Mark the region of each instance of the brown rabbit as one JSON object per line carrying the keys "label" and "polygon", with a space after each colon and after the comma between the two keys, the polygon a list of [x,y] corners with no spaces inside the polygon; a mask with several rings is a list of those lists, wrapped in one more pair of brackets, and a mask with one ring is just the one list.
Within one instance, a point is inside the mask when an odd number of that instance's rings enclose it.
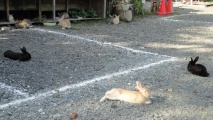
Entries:
{"label": "brown rabbit", "polygon": [[69,19],[66,19],[62,17],[62,18],[59,19],[59,25],[62,26],[62,29],[71,28],[71,23]]}
{"label": "brown rabbit", "polygon": [[142,87],[141,82],[140,84],[137,80],[136,83],[136,87],[134,87],[140,91],[133,91],[127,90],[120,88],[114,88],[109,91],[106,92],[104,97],[101,98],[100,102],[101,102],[107,99],[114,100],[118,100],[127,102],[131,103],[146,104],[150,104],[151,102],[152,101],[148,98],[150,98],[151,94],[150,90],[144,87]]}
{"label": "brown rabbit", "polygon": [[18,29],[24,29],[22,28],[27,29],[25,28],[33,27],[31,26],[32,24],[31,20],[27,19],[22,19],[24,20],[20,20],[16,22],[15,27]]}

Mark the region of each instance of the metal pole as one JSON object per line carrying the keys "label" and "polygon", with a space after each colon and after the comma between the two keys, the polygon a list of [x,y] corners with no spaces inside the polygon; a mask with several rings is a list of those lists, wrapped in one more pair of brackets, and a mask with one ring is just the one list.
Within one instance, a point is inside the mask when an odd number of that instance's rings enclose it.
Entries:
{"label": "metal pole", "polygon": [[55,0],[53,0],[52,4],[53,2],[53,21],[55,21],[55,16],[56,18],[55,11],[55,6],[56,8]]}

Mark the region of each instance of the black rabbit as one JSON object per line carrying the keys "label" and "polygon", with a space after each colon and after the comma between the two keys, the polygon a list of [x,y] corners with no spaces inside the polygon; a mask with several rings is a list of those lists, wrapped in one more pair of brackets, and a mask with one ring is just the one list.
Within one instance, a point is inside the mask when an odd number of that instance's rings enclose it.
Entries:
{"label": "black rabbit", "polygon": [[199,57],[198,56],[193,60],[191,57],[191,61],[189,61],[187,68],[189,72],[191,72],[193,74],[205,77],[209,76],[209,72],[208,74],[206,67],[204,65],[200,64],[196,64],[197,60],[198,62]]}
{"label": "black rabbit", "polygon": [[31,57],[30,53],[27,52],[25,47],[24,47],[22,48],[21,49],[22,53],[14,52],[10,50],[5,51],[4,53],[4,57],[14,60],[27,61],[31,59]]}

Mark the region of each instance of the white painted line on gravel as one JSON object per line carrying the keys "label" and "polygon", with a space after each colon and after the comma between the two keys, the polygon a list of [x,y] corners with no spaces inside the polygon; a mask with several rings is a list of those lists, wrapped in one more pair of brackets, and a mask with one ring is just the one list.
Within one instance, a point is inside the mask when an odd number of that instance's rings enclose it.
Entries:
{"label": "white painted line on gravel", "polygon": [[161,64],[165,62],[173,61],[177,58],[173,58],[169,59],[163,60],[157,62],[146,65],[139,67],[134,68],[125,70],[126,71],[118,72],[111,74],[96,78],[82,82],[77,84],[65,86],[58,89],[59,92],[66,91],[66,90],[80,87],[85,86],[88,84],[89,84],[100,81],[105,79],[109,79],[117,76],[128,74],[131,72],[137,71],[140,70],[151,67],[157,65]]}
{"label": "white painted line on gravel", "polygon": [[77,88],[88,85],[88,84],[92,84],[92,83],[107,79],[118,76],[130,73],[136,71],[144,69],[157,65],[161,64],[166,62],[175,61],[176,58],[172,57],[172,58],[164,60],[163,60],[153,63],[139,67],[134,68],[125,70],[125,71],[113,73],[114,74],[109,74],[104,76],[95,78],[90,80],[88,80],[75,84],[68,85],[57,89],[56,90],[52,90],[48,92],[38,94],[27,98],[13,101],[9,103],[0,105],[0,109],[3,109],[8,107],[11,106],[17,105],[22,103],[25,102],[32,100],[36,100],[35,99],[47,97],[53,95],[55,93],[61,92],[72,89]]}
{"label": "white painted line on gravel", "polygon": [[0,83],[0,88],[5,89],[8,91],[12,91],[14,93],[18,95],[20,95],[24,97],[29,97],[28,93],[26,93],[16,89],[16,88],[9,86],[1,82]]}
{"label": "white painted line on gravel", "polygon": [[162,56],[167,57],[172,57],[170,56],[164,55],[160,55],[157,53],[148,52],[139,50],[137,50],[130,48],[122,46],[111,44],[113,43],[104,42],[104,43],[94,40],[86,38],[80,37],[81,36],[70,35],[66,33],[54,31],[37,28],[32,29],[30,30],[38,30],[36,31],[51,33],[59,35],[63,35],[68,37],[77,39],[81,40],[85,40],[86,41],[95,43],[103,46],[104,45],[108,45],[124,49],[128,51],[130,51],[136,53],[140,53],[149,54]]}
{"label": "white painted line on gravel", "polygon": [[177,15],[165,17],[161,18],[161,19],[174,22],[182,22],[186,23],[184,22],[193,23],[202,23],[209,24],[213,24],[213,22],[205,22],[199,21],[195,21],[189,20],[191,21],[183,20],[178,20],[174,18],[180,16],[194,15],[198,15],[196,14],[183,14],[181,15]]}

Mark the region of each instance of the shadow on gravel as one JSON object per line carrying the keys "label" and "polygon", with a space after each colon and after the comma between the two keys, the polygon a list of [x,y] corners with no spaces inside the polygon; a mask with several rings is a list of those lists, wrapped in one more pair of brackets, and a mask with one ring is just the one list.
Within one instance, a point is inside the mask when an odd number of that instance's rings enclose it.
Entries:
{"label": "shadow on gravel", "polygon": [[181,7],[173,7],[174,15],[187,14],[194,12],[199,12],[202,10],[196,10],[189,7],[187,8],[186,6],[185,8]]}
{"label": "shadow on gravel", "polygon": [[167,98],[165,97],[153,95],[151,99],[153,104],[158,103],[159,104],[164,103]]}

